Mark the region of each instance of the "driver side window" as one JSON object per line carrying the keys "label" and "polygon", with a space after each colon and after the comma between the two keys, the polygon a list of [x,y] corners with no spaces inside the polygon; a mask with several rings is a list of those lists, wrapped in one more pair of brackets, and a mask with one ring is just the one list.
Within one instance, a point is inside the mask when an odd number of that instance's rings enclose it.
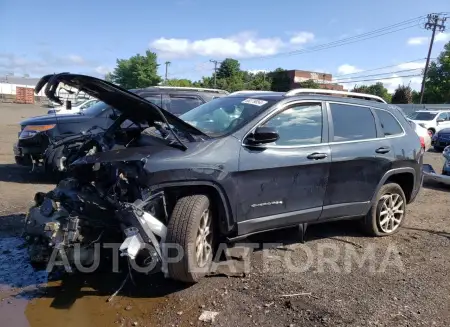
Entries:
{"label": "driver side window", "polygon": [[262,125],[263,126],[275,128],[279,134],[279,139],[274,143],[275,145],[286,146],[309,145],[322,143],[322,107],[320,103],[302,103],[290,107],[278,114]]}

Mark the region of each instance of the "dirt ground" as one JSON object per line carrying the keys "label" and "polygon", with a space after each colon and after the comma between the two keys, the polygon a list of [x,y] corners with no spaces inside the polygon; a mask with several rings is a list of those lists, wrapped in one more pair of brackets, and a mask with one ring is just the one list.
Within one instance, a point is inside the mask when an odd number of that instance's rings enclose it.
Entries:
{"label": "dirt ground", "polygon": [[[450,326],[450,220],[449,189],[439,185],[424,185],[416,201],[408,207],[407,219],[399,234],[385,238],[368,238],[359,233],[356,222],[348,221],[311,226],[308,230],[306,244],[299,244],[297,232],[288,230],[262,234],[253,238],[251,242],[281,243],[268,250],[255,250],[251,256],[251,271],[245,275],[208,277],[196,285],[188,286],[166,280],[158,275],[140,277],[135,288],[130,282],[110,303],[106,301],[122,282],[122,274],[97,274],[66,277],[61,281],[47,283],[45,273],[35,273],[26,262],[26,256],[19,237],[21,220],[36,191],[50,190],[53,186],[43,182],[40,176],[14,164],[12,146],[17,137],[18,123],[21,119],[45,113],[45,109],[36,106],[7,104],[0,104],[0,313],[2,326],[30,326],[34,327],[59,326],[73,327],[106,326],[391,326]],[[441,154],[430,152],[425,155],[425,162],[433,165],[436,171],[440,171],[443,162]],[[204,310],[219,312],[213,324],[199,321],[199,317]],[[352,254],[362,256],[368,253],[375,254],[363,264],[350,260]]]}

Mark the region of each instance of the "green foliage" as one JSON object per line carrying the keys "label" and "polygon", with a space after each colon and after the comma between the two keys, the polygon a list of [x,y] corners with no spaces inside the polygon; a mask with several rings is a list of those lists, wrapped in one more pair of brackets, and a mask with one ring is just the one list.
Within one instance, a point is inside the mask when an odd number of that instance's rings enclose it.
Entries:
{"label": "green foliage", "polygon": [[230,58],[226,58],[226,59],[222,61],[219,68],[218,67],[216,78],[219,79],[227,79],[235,76],[241,72],[240,68],[240,64],[237,60]]}
{"label": "green foliage", "polygon": [[164,84],[168,86],[183,87],[189,87],[193,86],[193,82],[187,79],[170,79],[165,83]]}
{"label": "green foliage", "polygon": [[108,82],[113,82],[112,74],[113,73],[109,72],[105,74],[105,78],[104,79]]}
{"label": "green foliage", "polygon": [[161,81],[161,77],[158,74],[157,70],[159,65],[157,63],[157,54],[147,50],[144,56],[138,54],[128,59],[117,59],[117,66],[109,77],[111,81],[127,89],[138,88],[142,88],[156,85]]}
{"label": "green foliage", "polygon": [[289,90],[290,90],[290,88],[291,82],[286,70],[285,70],[281,68],[277,68],[272,72],[268,74],[270,77],[271,81],[271,85],[270,89],[273,91],[285,92]]}
{"label": "green foliage", "polygon": [[311,79],[307,80],[303,82],[300,82],[299,85],[300,88],[321,89],[320,84]]}
{"label": "green foliage", "polygon": [[413,96],[411,87],[409,85],[407,86],[403,85],[399,85],[392,96],[392,98],[391,103],[396,104],[408,104],[413,102]]}
{"label": "green foliage", "polygon": [[425,90],[423,99],[423,103],[450,103],[450,41],[444,47],[444,49],[438,57],[436,61],[431,62],[429,69],[427,73],[425,84]]}
{"label": "green foliage", "polygon": [[378,96],[382,98],[387,102],[391,102],[391,95],[381,82],[377,82],[376,84],[371,85],[367,86],[367,85],[356,86],[352,91],[353,92],[370,94]]}

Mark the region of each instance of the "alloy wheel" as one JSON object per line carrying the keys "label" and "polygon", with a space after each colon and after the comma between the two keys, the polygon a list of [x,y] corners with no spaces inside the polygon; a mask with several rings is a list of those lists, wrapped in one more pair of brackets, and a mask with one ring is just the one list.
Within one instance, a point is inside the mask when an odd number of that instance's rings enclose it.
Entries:
{"label": "alloy wheel", "polygon": [[213,249],[212,245],[213,239],[213,235],[211,225],[211,213],[209,209],[206,209],[202,214],[196,240],[196,255],[197,263],[198,267],[202,268],[206,266],[209,260],[212,255]]}
{"label": "alloy wheel", "polygon": [[378,216],[380,229],[385,233],[389,234],[394,232],[400,225],[402,221],[404,216],[405,206],[404,202],[401,196],[395,192],[391,194],[386,194],[381,197],[380,202],[381,206],[380,207]]}

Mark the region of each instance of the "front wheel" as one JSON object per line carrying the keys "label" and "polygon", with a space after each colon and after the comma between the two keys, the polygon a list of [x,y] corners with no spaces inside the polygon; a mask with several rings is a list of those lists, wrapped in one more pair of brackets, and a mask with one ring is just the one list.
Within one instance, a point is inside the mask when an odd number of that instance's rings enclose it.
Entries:
{"label": "front wheel", "polygon": [[[177,201],[168,224],[166,242],[168,249],[168,258],[175,262],[168,262],[168,271],[170,278],[184,282],[191,283],[196,283],[209,272],[213,258],[214,239],[213,224],[213,212],[211,207],[209,198],[205,195],[190,195],[181,198]],[[180,246],[183,253],[180,259],[179,250]],[[177,256],[177,260],[173,259]]]}
{"label": "front wheel", "polygon": [[402,189],[397,183],[389,183],[382,186],[378,193],[375,201],[363,221],[364,228],[367,233],[372,236],[387,236],[396,233],[404,222],[406,213],[406,198]]}

